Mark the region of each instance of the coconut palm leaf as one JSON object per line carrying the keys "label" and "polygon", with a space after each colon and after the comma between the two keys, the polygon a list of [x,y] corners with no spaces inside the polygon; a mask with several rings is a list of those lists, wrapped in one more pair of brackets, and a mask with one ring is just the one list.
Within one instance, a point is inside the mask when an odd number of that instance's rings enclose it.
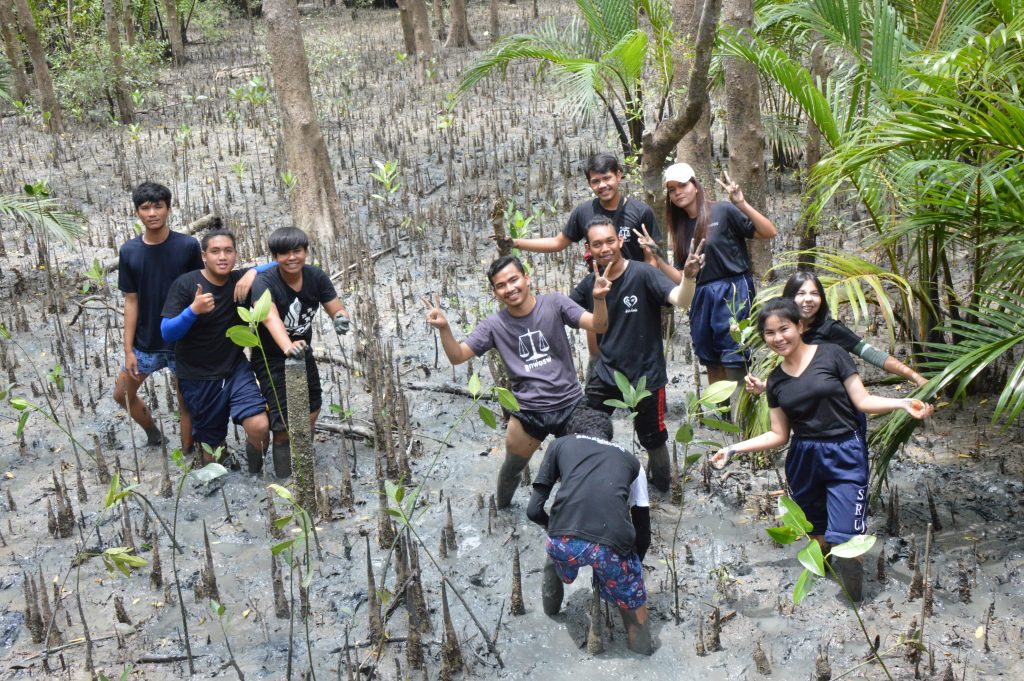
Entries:
{"label": "coconut palm leaf", "polygon": [[25,195],[0,194],[0,215],[15,221],[23,221],[43,229],[56,238],[69,243],[85,235],[85,230],[82,216],[76,212],[68,210],[56,200],[48,198],[38,198]]}
{"label": "coconut palm leaf", "polygon": [[14,86],[13,75],[10,64],[5,57],[0,56],[0,99],[9,103],[13,102],[13,92]]}

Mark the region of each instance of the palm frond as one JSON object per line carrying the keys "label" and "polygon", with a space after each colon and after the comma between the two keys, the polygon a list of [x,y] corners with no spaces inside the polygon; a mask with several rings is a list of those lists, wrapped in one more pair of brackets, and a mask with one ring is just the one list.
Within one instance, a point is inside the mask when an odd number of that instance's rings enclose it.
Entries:
{"label": "palm frond", "polygon": [[0,214],[12,220],[26,222],[41,228],[62,241],[70,243],[86,234],[82,217],[79,213],[69,210],[52,198],[38,198],[25,195],[0,194]]}
{"label": "palm frond", "polygon": [[12,103],[14,86],[13,74],[11,66],[4,56],[0,55],[0,100]]}
{"label": "palm frond", "polygon": [[617,43],[629,32],[638,27],[638,3],[634,0],[576,0],[576,4],[584,18],[590,33],[598,38],[599,47],[603,52]]}

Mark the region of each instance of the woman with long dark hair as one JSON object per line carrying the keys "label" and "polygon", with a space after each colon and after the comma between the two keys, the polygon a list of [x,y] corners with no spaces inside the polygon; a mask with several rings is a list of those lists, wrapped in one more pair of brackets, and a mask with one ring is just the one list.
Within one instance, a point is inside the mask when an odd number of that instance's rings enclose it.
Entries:
{"label": "woman with long dark hair", "polygon": [[[928,380],[902,362],[885,352],[872,346],[842,323],[832,318],[821,281],[814,273],[799,271],[791,275],[784,286],[782,296],[795,300],[804,325],[803,342],[810,344],[826,342],[838,345],[851,354],[859,357],[869,364],[914,383],[921,388]],[[749,375],[745,378],[748,391],[755,394],[764,393],[765,381]]]}
{"label": "woman with long dark hair", "polygon": [[710,202],[690,165],[677,162],[663,173],[666,192],[666,229],[672,236],[674,266],[662,258],[649,237],[640,239],[642,245],[656,254],[658,267],[677,284],[682,280],[682,270],[692,244],[703,244],[704,264],[697,279],[695,295],[690,307],[691,336],[695,353],[707,370],[709,384],[728,378],[739,381],[744,377],[744,354],[730,333],[731,318],[742,320],[748,315],[754,292],[751,264],[746,241],[753,239],[772,239],[778,234],[774,223],[745,201],[741,188],[723,172],[724,181],[716,180],[729,196],[730,202]]}
{"label": "woman with long dark hair", "polygon": [[[810,534],[822,545],[841,543],[866,532],[867,488],[869,468],[867,451],[859,427],[858,412],[881,414],[902,409],[917,420],[927,418],[932,412],[931,406],[917,399],[896,399],[873,396],[866,390],[848,353],[832,343],[806,344],[803,339],[805,328],[797,303],[788,298],[776,298],[766,302],[758,314],[757,327],[767,346],[783,359],[768,377],[767,390],[771,427],[768,432],[718,450],[710,460],[715,467],[722,468],[734,454],[770,450],[790,443],[785,465],[787,484],[791,497],[802,509],[813,526]],[[833,565],[851,596],[859,601],[862,566],[858,559],[837,559]]]}

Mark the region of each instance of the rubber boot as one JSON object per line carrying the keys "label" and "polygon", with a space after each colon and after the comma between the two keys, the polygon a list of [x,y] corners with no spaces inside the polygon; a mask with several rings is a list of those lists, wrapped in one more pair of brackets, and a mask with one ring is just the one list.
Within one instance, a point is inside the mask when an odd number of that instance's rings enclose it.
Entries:
{"label": "rubber boot", "polygon": [[529,458],[507,453],[498,475],[496,494],[496,505],[499,509],[508,507],[516,490],[520,484],[522,472],[529,462]]}
{"label": "rubber boot", "polygon": [[666,445],[663,444],[653,449],[648,449],[648,459],[649,479],[656,489],[663,493],[669,492],[671,481],[671,466],[669,453]]}
{"label": "rubber boot", "polygon": [[545,614],[551,616],[558,614],[560,610],[564,595],[564,585],[557,573],[555,565],[551,558],[547,557],[543,570],[542,591],[542,603]]}
{"label": "rubber boot", "polygon": [[264,460],[265,450],[258,447],[246,441],[246,452],[249,474],[258,474],[262,473]]}
{"label": "rubber boot", "polygon": [[275,476],[280,479],[284,479],[290,477],[292,472],[291,462],[290,443],[286,442],[281,444],[277,443],[273,443],[272,448],[272,454]]}
{"label": "rubber boot", "polygon": [[836,575],[855,604],[861,602],[863,598],[863,561],[859,558],[842,558],[832,557],[831,562]]}
{"label": "rubber boot", "polygon": [[638,615],[638,610],[619,609],[627,635],[627,646],[631,651],[645,655],[651,655],[654,650],[645,610],[643,622]]}

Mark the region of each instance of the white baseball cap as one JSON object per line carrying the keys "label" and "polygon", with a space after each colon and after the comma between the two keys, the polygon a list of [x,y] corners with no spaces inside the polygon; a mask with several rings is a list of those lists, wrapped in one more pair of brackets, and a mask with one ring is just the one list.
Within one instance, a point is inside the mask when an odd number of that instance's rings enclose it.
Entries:
{"label": "white baseball cap", "polygon": [[694,179],[695,175],[693,168],[688,163],[677,163],[668,167],[664,173],[664,184],[666,185],[671,182],[677,182],[684,185]]}

